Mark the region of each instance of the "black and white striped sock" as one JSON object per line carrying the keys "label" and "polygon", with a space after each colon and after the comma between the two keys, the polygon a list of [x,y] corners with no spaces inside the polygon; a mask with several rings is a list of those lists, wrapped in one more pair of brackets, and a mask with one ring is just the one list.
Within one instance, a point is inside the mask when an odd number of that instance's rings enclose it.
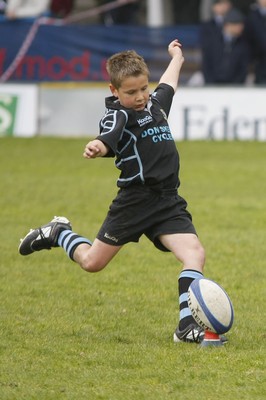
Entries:
{"label": "black and white striped sock", "polygon": [[62,247],[66,252],[70,259],[74,261],[73,256],[75,250],[80,244],[85,243],[91,245],[92,245],[92,242],[86,238],[83,237],[75,233],[70,230],[63,230],[60,234],[58,240],[58,245]]}
{"label": "black and white striped sock", "polygon": [[193,318],[190,310],[188,304],[188,291],[189,287],[194,279],[202,278],[204,276],[199,271],[193,270],[184,270],[180,273],[178,282],[179,292],[179,303],[180,313],[179,326],[179,330],[183,330],[190,324],[194,322],[195,322]]}

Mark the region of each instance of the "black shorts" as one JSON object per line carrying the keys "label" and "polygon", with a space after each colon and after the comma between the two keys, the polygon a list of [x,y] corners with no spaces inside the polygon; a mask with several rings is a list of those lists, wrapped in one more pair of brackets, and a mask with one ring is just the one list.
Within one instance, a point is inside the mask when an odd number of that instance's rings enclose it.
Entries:
{"label": "black shorts", "polygon": [[179,196],[176,189],[156,190],[149,187],[136,186],[120,189],[116,197],[112,202],[105,220],[102,225],[98,233],[97,238],[101,241],[111,245],[120,246],[130,242],[138,242],[142,234],[146,235],[154,244],[159,249],[163,251],[170,251],[163,246],[158,237],[163,234],[188,233],[197,234],[193,225],[191,215],[187,210],[187,204],[185,200]]}

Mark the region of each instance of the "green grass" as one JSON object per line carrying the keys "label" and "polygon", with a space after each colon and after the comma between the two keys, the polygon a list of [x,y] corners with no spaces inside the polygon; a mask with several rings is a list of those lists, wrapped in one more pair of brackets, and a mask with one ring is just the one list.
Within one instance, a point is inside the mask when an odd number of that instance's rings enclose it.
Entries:
{"label": "green grass", "polygon": [[235,323],[228,334],[229,343],[222,348],[201,348],[197,345],[173,344],[172,335],[178,320],[177,279],[180,267],[171,254],[159,253],[148,240],[142,238],[139,244],[128,244],[105,270],[97,274],[87,274],[67,258],[61,249],[37,253],[25,258],[18,255],[17,248],[19,240],[30,228],[46,222],[55,215],[65,215],[72,221],[74,230],[93,239],[116,192],[115,182],[117,175],[112,159],[85,160],[81,157],[86,140],[37,138],[31,139],[1,138],[0,143],[0,247],[0,309],[1,313],[0,336],[0,400],[55,400],[59,399],[80,400],[155,400],[190,399],[261,400],[265,398],[265,269],[266,195],[265,172],[266,143],[248,142],[178,142],[181,158],[181,194],[187,199],[201,240],[207,251],[206,276],[219,282],[230,294],[235,310]]}

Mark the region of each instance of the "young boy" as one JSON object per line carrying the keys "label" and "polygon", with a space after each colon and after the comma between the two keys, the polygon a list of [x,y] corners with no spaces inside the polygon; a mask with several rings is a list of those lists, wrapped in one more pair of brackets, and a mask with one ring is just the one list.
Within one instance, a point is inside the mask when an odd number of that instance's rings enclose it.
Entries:
{"label": "young boy", "polygon": [[202,277],[205,258],[205,252],[198,238],[189,213],[186,208],[188,203],[178,194],[179,180],[179,156],[167,122],[167,118],[178,82],[180,70],[184,60],[178,39],[169,44],[168,51],[172,58],[157,87],[152,95],[149,94],[149,71],[142,57],[134,51],[126,51],[114,55],[107,61],[107,68],[110,78],[110,89],[113,96],[106,98],[106,112],[100,123],[100,135],[86,145],[83,156],[88,159],[100,157],[116,157],[116,166],[121,172],[117,182],[119,190],[109,209],[108,213],[96,238],[93,242],[73,232],[70,222],[65,217],[56,217],[49,223],[29,232],[21,242],[19,249],[20,255],[27,255],[33,252],[60,246],[66,251],[67,255],[87,272],[98,272],[105,267],[127,242],[137,242],[142,234],[146,235],[159,250],[172,253],[184,265],[179,277],[180,322],[174,334],[174,342],[201,342],[205,332],[195,323],[188,306],[187,292],[192,280]]}

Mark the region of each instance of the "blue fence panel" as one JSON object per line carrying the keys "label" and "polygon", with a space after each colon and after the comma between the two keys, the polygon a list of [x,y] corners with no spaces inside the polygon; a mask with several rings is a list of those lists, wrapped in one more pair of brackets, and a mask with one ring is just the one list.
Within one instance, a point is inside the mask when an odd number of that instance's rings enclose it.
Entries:
{"label": "blue fence panel", "polygon": [[29,32],[32,30],[33,22],[27,21],[5,21],[0,22],[0,77],[8,69],[13,61],[17,60],[18,64],[12,74],[7,80],[12,81],[34,82],[47,81],[103,81],[107,80],[105,68],[106,59],[114,53],[129,49],[134,49],[144,57],[149,66],[151,73],[151,80],[157,81],[170,58],[167,53],[167,46],[171,40],[178,38],[183,45],[184,50],[198,47],[198,26],[173,26],[161,28],[150,28],[142,26],[116,26],[108,27],[100,25],[40,25],[31,39],[29,48],[19,62],[18,53]]}

